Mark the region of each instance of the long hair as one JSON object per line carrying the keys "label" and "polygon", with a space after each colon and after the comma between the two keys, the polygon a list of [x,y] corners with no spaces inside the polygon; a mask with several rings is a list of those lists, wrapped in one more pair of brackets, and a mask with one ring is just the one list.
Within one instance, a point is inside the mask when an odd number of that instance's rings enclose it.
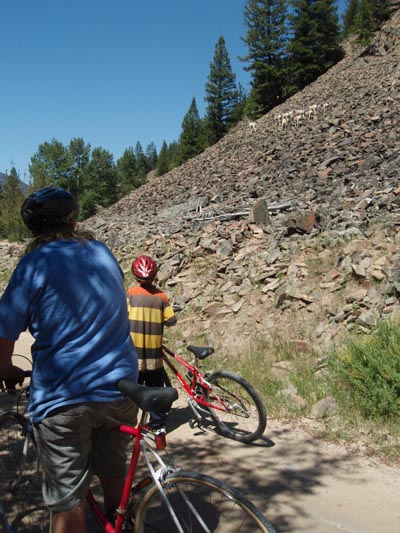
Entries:
{"label": "long hair", "polygon": [[50,226],[38,235],[34,236],[32,240],[27,245],[25,249],[25,255],[31,252],[37,248],[49,242],[60,240],[74,240],[82,243],[88,240],[96,240],[94,235],[91,231],[77,229],[75,225],[75,217],[71,216],[64,224],[54,226]]}

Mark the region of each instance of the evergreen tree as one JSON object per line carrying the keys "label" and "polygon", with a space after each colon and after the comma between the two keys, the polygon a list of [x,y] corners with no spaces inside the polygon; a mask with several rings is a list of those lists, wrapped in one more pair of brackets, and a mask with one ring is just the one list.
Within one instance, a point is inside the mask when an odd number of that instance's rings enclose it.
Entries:
{"label": "evergreen tree", "polygon": [[157,176],[161,176],[169,171],[169,160],[168,147],[166,141],[164,140],[159,154],[156,168],[156,172]]}
{"label": "evergreen tree", "polygon": [[181,164],[194,157],[203,151],[205,147],[204,134],[204,130],[202,121],[200,118],[197,107],[195,98],[193,98],[188,111],[184,117],[182,124],[182,131],[180,137],[180,142],[179,159]]}
{"label": "evergreen tree", "polygon": [[21,206],[24,199],[24,195],[21,188],[21,184],[15,167],[12,167],[10,172],[6,177],[1,191],[0,200],[0,230],[1,236],[12,241],[20,240],[29,235],[29,233],[22,220],[20,213]]}
{"label": "evergreen tree", "polygon": [[388,18],[389,14],[389,4],[387,0],[359,0],[358,12],[355,25],[355,31],[358,35],[358,38],[363,42],[368,43],[372,35],[379,27],[382,22]]}
{"label": "evergreen tree", "polygon": [[374,31],[378,29],[381,23],[387,19],[390,15],[389,2],[388,0],[349,0],[343,17],[344,35],[353,34],[357,35],[358,39],[363,42],[368,43]]}
{"label": "evergreen tree", "polygon": [[107,207],[116,202],[118,198],[117,189],[117,180],[118,174],[114,163],[112,154],[103,148],[94,148],[91,159],[89,163],[88,172],[88,177],[83,195],[85,198],[90,197],[91,201],[94,199],[99,206]]}
{"label": "evergreen tree", "polygon": [[121,158],[117,162],[118,179],[119,189],[118,197],[120,198],[128,194],[133,190],[139,187],[142,183],[142,179],[138,173],[135,153],[132,147],[125,150]]}
{"label": "evergreen tree", "polygon": [[89,189],[82,192],[79,197],[79,220],[84,220],[90,217],[95,215],[98,209],[99,205],[97,201],[97,195],[95,191]]}
{"label": "evergreen tree", "polygon": [[135,149],[136,165],[137,173],[139,180],[140,178],[141,183],[144,183],[149,169],[148,168],[147,160],[140,142],[137,142]]}
{"label": "evergreen tree", "polygon": [[372,7],[372,15],[377,24],[376,30],[381,23],[389,18],[390,14],[390,9],[389,0],[384,0],[376,1],[370,0]]}
{"label": "evergreen tree", "polygon": [[242,39],[249,49],[248,55],[240,59],[248,63],[244,70],[251,72],[252,79],[250,95],[246,107],[246,113],[256,118],[267,112],[276,105],[282,102],[285,96],[284,58],[286,53],[287,31],[285,24],[286,10],[286,0],[247,0],[244,11],[244,21],[247,28],[246,37]]}
{"label": "evergreen tree", "polygon": [[337,63],[343,56],[343,50],[341,47],[341,29],[337,9],[337,5],[336,0],[317,0],[315,6],[315,15],[317,22],[317,40],[316,49],[320,59],[321,70],[320,74],[326,71]]}
{"label": "evergreen tree", "polygon": [[238,98],[234,107],[231,114],[231,120],[233,124],[236,124],[243,118],[248,101],[248,97],[244,88],[239,81],[238,88]]}
{"label": "evergreen tree", "polygon": [[359,8],[357,18],[356,25],[356,29],[359,39],[363,42],[368,43],[372,35],[372,34],[376,27],[376,23],[373,19],[373,12],[372,3],[368,0],[360,0]]}
{"label": "evergreen tree", "polygon": [[224,37],[220,36],[216,45],[213,61],[210,65],[210,71],[205,88],[206,95],[205,100],[207,103],[205,123],[207,140],[210,145],[215,143],[225,135],[232,123],[232,114],[238,102],[239,94],[236,85],[236,77],[232,70],[228,53],[226,49]]}
{"label": "evergreen tree", "polygon": [[292,33],[292,38],[288,46],[289,56],[289,83],[288,87],[289,93],[297,92],[313,81],[336,63],[342,56],[342,51],[340,45],[340,30],[336,6],[336,0],[291,0],[293,11],[289,18],[291,23]]}
{"label": "evergreen tree", "polygon": [[148,171],[150,171],[156,168],[157,164],[158,156],[156,147],[154,143],[150,143],[146,148],[145,154],[146,158]]}
{"label": "evergreen tree", "polygon": [[354,32],[356,20],[359,8],[359,0],[348,0],[348,2],[342,18],[343,18],[343,34],[346,36]]}
{"label": "evergreen tree", "polygon": [[180,165],[181,158],[180,153],[180,145],[178,142],[174,141],[173,142],[169,144],[168,148],[169,170],[171,170],[176,167]]}

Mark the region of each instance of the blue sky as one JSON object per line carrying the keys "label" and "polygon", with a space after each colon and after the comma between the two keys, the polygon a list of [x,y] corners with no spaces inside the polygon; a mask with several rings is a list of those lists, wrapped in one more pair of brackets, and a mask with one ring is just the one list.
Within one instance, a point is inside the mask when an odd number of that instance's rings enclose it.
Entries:
{"label": "blue sky", "polygon": [[72,138],[81,137],[93,147],[101,147],[112,152],[115,162],[126,148],[140,142],[144,150],[153,141],[159,151],[164,139],[168,143],[179,139],[182,121],[194,96],[201,116],[204,112],[204,90],[218,38],[223,35],[237,81],[248,90],[250,78],[238,56],[246,55],[246,49],[241,39],[247,33],[242,19],[246,0],[0,0],[0,73],[0,171],[4,172],[15,166],[22,180],[28,181],[28,166],[39,145],[54,138],[66,145]]}

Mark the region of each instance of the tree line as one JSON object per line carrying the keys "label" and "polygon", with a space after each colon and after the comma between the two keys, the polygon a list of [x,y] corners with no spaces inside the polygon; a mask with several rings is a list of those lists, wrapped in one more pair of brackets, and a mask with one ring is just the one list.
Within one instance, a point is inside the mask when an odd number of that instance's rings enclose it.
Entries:
{"label": "tree line", "polygon": [[[99,208],[109,206],[145,182],[150,171],[157,175],[161,175],[184,163],[217,142],[245,116],[255,120],[315,80],[343,57],[342,40],[352,35],[365,45],[382,22],[389,17],[390,0],[348,0],[341,23],[337,11],[337,0],[247,0],[244,9],[245,36],[241,38],[246,46],[247,54],[239,58],[244,64],[244,70],[250,73],[250,87],[248,91],[237,83],[223,35],[218,38],[205,87],[205,116],[200,117],[195,97],[183,118],[180,139],[169,144],[164,140],[158,153],[153,142],[144,151],[140,143],[128,148],[116,162],[110,152],[100,147],[93,148],[81,138],[73,138],[66,147],[56,139],[40,144],[29,165],[30,186],[33,190],[50,185],[63,187],[71,191],[78,199],[81,210],[81,220],[94,215]],[[19,223],[15,210],[24,194],[16,185],[19,177],[12,167],[0,192],[0,237],[17,239],[24,235],[24,229]]]}

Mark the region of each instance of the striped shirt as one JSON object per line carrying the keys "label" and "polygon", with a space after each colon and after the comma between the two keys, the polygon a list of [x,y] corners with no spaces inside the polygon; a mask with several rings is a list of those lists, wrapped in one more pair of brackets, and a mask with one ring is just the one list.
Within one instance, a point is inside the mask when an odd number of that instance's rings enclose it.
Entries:
{"label": "striped shirt", "polygon": [[137,352],[139,365],[139,371],[160,369],[163,365],[162,356],[163,330],[165,325],[175,325],[176,319],[172,307],[166,294],[153,285],[148,285],[142,286],[137,286],[127,289],[128,312],[129,324],[131,336]]}

